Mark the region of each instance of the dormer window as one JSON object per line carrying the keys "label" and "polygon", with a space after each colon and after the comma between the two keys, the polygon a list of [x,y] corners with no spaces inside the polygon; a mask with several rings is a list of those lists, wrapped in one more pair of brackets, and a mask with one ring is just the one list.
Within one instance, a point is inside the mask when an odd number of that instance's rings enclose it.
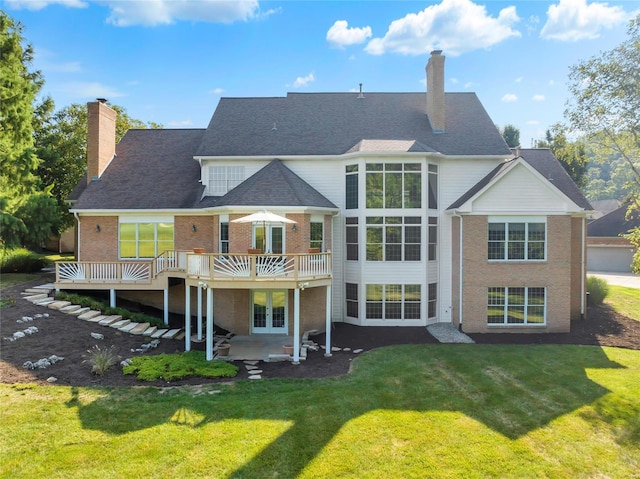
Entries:
{"label": "dormer window", "polygon": [[207,196],[223,196],[244,181],[245,177],[244,168],[243,166],[208,166],[208,181]]}

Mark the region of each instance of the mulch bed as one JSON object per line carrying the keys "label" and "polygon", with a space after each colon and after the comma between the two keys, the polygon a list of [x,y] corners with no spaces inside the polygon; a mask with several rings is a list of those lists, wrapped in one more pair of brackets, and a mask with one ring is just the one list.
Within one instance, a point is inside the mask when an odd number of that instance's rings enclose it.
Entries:
{"label": "mulch bed", "polygon": [[[211,380],[195,378],[171,382],[164,381],[142,382],[131,376],[123,375],[119,366],[112,368],[102,376],[92,375],[87,351],[97,344],[103,347],[112,347],[119,360],[140,355],[183,352],[185,341],[161,340],[157,348],[145,353],[132,352],[146,342],[146,338],[123,333],[114,329],[82,321],[73,316],[41,306],[34,305],[22,298],[21,293],[27,288],[53,281],[53,276],[44,274],[40,279],[2,290],[2,299],[14,298],[14,305],[0,309],[0,383],[34,383],[47,384],[47,378],[56,377],[56,384],[78,386],[170,386],[222,382],[230,379]],[[332,329],[332,345],[352,350],[334,352],[331,357],[325,357],[323,350],[309,352],[308,358],[295,366],[288,362],[258,363],[263,378],[318,378],[342,375],[348,372],[352,361],[359,355],[352,351],[359,348],[365,351],[388,345],[438,343],[423,327],[360,327],[337,322]],[[621,315],[606,306],[588,308],[588,319],[573,322],[570,333],[548,334],[470,334],[477,343],[492,344],[574,344],[608,346],[640,350],[640,322]],[[27,361],[33,362],[52,355],[65,358],[46,369],[27,370],[22,365]],[[3,339],[34,325],[38,332],[13,341]],[[49,317],[40,317],[26,323],[16,323],[23,317],[46,313]],[[240,371],[235,380],[248,378],[248,371],[239,363]],[[323,333],[311,339],[322,345],[325,339]],[[92,332],[103,334],[105,339],[97,340],[91,337]]]}

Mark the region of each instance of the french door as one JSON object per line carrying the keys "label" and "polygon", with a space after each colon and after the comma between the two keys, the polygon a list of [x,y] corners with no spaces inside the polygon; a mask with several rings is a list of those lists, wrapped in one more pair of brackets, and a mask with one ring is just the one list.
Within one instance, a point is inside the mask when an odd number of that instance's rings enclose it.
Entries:
{"label": "french door", "polygon": [[254,247],[261,250],[266,253],[271,254],[284,254],[284,227],[280,224],[254,224]]}
{"label": "french door", "polygon": [[252,333],[257,334],[288,334],[287,319],[287,291],[283,290],[254,290],[252,294]]}

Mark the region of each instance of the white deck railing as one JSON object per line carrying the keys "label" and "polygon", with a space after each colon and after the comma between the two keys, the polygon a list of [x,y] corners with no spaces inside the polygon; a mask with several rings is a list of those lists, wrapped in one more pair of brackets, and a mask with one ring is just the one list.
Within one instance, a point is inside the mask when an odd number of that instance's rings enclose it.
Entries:
{"label": "white deck railing", "polygon": [[248,281],[257,280],[290,280],[294,281],[327,278],[331,278],[331,253],[291,254],[276,255],[268,254],[198,254],[185,251],[169,250],[152,260],[105,262],[56,262],[56,283],[91,284],[149,284],[159,275],[166,272],[176,272],[191,278],[226,281],[243,280]]}

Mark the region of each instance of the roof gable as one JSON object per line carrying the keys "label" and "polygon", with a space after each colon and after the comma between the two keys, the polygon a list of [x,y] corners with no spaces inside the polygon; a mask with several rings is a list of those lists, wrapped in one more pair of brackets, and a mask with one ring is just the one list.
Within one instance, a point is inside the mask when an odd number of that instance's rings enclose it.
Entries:
{"label": "roof gable", "polygon": [[337,209],[336,205],[334,204],[283,164],[281,160],[277,159],[272,161],[260,170],[223,196],[215,200],[212,206],[258,206],[267,208],[276,206],[301,207],[315,207]]}
{"label": "roof gable", "polygon": [[587,227],[588,236],[595,237],[617,237],[622,234],[626,234],[630,230],[640,226],[640,216],[636,215],[630,218],[627,218],[628,203],[589,223]]}
{"label": "roof gable", "polygon": [[573,192],[564,185],[565,189],[560,189],[552,176],[546,177],[528,161],[523,157],[519,157],[499,165],[447,209],[467,213],[504,213],[511,212],[515,213],[538,212],[542,211],[562,213],[583,211],[591,208],[581,194],[578,203],[569,195]]}

